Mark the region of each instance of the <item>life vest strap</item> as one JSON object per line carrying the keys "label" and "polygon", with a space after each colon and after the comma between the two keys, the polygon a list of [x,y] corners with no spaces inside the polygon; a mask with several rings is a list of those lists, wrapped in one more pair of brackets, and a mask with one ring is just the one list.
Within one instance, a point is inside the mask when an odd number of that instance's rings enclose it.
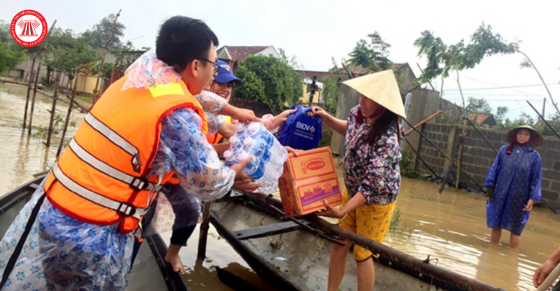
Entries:
{"label": "life vest strap", "polygon": [[[146,208],[138,208],[133,205],[111,199],[90,190],[78,184],[63,173],[56,163],[52,170],[54,175],[61,184],[69,190],[90,201],[99,205],[115,211],[121,215],[134,217],[138,220],[148,212],[150,203],[146,204]],[[161,188],[160,184],[157,190],[158,192]]]}
{"label": "life vest strap", "polygon": [[130,186],[132,188],[136,190],[143,190],[147,189],[156,191],[157,185],[142,178],[136,177],[123,172],[111,166],[100,160],[88,152],[80,146],[74,138],[70,142],[69,146],[76,156],[94,168],[103,173]]}
{"label": "life vest strap", "polygon": [[122,137],[95,117],[89,112],[85,117],[85,121],[93,128],[104,136],[110,141],[114,144],[121,148],[128,153],[133,157],[131,161],[132,166],[135,172],[140,173],[141,167],[141,162],[139,156],[139,152],[137,148]]}

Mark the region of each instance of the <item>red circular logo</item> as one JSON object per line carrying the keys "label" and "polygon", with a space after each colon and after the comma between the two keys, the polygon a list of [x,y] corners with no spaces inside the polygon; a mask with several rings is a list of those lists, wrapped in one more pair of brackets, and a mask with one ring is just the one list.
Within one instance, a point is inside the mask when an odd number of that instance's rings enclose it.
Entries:
{"label": "red circular logo", "polygon": [[26,47],[31,47],[35,46],[39,44],[43,41],[47,34],[48,29],[46,20],[39,12],[32,10],[24,10],[16,14],[11,23],[10,29],[13,39],[19,44]]}

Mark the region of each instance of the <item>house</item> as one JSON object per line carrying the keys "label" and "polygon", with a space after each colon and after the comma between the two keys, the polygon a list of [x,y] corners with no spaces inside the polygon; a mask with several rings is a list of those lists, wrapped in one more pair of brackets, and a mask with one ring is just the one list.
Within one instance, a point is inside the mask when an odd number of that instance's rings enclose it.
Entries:
{"label": "house", "polygon": [[482,114],[474,113],[468,113],[468,117],[472,120],[477,124],[480,125],[487,125],[490,127],[496,126],[497,124],[493,116],[493,115]]}
{"label": "house", "polygon": [[277,50],[272,46],[229,46],[225,45],[217,50],[218,59],[228,62],[231,66],[234,62],[240,63],[244,61],[246,57],[253,55],[259,55],[272,56],[277,58],[281,57]]}

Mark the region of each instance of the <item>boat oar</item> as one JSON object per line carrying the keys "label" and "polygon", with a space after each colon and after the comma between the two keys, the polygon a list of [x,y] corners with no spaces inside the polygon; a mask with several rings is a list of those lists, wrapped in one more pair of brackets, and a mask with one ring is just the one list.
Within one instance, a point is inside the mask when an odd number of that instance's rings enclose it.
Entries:
{"label": "boat oar", "polygon": [[537,291],[545,291],[549,289],[560,276],[560,265],[559,263],[547,277],[542,284],[538,287]]}

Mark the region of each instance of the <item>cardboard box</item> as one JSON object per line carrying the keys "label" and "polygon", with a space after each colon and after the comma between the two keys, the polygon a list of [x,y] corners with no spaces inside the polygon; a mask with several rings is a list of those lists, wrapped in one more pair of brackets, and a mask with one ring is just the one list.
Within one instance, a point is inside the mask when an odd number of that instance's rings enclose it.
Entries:
{"label": "cardboard box", "polygon": [[342,197],[338,180],[331,153],[330,148],[326,147],[300,152],[297,157],[290,153],[287,161],[284,165],[284,171],[279,180],[279,188],[285,214],[288,217],[308,214],[325,208],[323,202],[326,198],[330,205],[335,206],[340,205],[342,201]]}

